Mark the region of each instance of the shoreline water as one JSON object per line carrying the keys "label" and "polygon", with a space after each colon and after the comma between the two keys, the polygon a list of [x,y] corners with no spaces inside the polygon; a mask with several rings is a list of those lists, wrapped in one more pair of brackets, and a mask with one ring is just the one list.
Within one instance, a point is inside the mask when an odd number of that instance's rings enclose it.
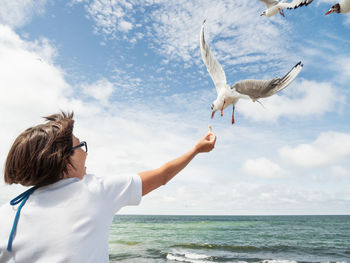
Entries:
{"label": "shoreline water", "polygon": [[165,215],[116,215],[112,227],[110,237],[110,260],[121,262],[187,262],[204,263],[208,262],[267,263],[325,263],[333,262],[350,263],[350,215],[336,215],[266,216],[199,216],[187,215],[183,216]]}

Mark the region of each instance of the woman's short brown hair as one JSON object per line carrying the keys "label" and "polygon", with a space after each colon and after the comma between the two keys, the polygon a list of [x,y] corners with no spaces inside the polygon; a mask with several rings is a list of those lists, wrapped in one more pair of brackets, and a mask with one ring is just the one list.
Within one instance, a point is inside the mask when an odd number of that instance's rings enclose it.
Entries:
{"label": "woman's short brown hair", "polygon": [[4,178],[6,183],[11,184],[15,183],[27,186],[35,185],[40,186],[48,185],[56,182],[63,178],[67,172],[68,165],[72,165],[70,157],[72,153],[73,139],[73,129],[74,123],[73,116],[73,112],[69,113],[60,112],[62,113],[55,114],[45,117],[46,123],[29,128],[18,136],[12,146],[8,154],[5,166]]}

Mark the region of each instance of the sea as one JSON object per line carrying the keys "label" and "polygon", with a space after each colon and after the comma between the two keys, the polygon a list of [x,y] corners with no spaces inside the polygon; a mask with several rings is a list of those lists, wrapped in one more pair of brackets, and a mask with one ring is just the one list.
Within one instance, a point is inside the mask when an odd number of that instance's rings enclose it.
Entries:
{"label": "sea", "polygon": [[130,263],[181,262],[206,263],[211,262],[258,263],[350,263],[350,216],[346,215],[342,216],[180,216],[146,215],[116,215],[112,225],[109,240],[109,252],[110,262],[126,262]]}

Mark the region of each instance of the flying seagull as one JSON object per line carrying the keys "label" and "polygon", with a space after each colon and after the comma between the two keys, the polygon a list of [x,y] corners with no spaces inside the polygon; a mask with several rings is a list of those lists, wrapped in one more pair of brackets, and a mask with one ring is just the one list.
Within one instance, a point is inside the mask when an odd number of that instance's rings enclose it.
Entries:
{"label": "flying seagull", "polygon": [[350,0],[342,0],[341,2],[336,4],[331,7],[329,11],[324,14],[327,15],[331,13],[339,13],[344,14],[350,12]]}
{"label": "flying seagull", "polygon": [[301,70],[303,66],[301,62],[298,62],[283,78],[274,78],[270,80],[254,80],[248,79],[239,81],[230,87],[227,83],[225,73],[222,67],[211,52],[208,45],[205,41],[204,34],[204,28],[205,20],[204,20],[201,28],[200,37],[200,48],[203,61],[215,85],[218,96],[211,106],[212,112],[211,118],[213,118],[216,111],[221,110],[221,116],[223,116],[223,110],[232,104],[233,105],[232,120],[232,125],[235,121],[234,116],[235,105],[239,99],[250,99],[254,102],[261,98],[269,97],[285,88],[294,80]]}
{"label": "flying seagull", "polygon": [[283,10],[285,8],[290,9],[294,9],[304,5],[306,6],[310,4],[313,0],[294,0],[291,2],[286,2],[286,0],[279,1],[275,0],[261,0],[259,1],[264,2],[267,8],[261,15],[262,16],[270,17],[274,15],[278,12],[284,17],[285,16]]}

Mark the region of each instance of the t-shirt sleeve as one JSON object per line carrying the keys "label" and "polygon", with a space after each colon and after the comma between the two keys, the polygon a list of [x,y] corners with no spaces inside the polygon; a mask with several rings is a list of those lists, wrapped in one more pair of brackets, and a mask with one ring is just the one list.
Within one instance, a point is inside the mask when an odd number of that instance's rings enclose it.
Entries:
{"label": "t-shirt sleeve", "polygon": [[140,203],[142,195],[142,182],[140,176],[136,174],[132,175],[124,176],[109,176],[100,178],[102,185],[103,190],[102,193],[103,202],[106,204],[108,209],[110,209],[113,214],[117,212],[120,209],[125,206],[132,205],[137,205]]}

